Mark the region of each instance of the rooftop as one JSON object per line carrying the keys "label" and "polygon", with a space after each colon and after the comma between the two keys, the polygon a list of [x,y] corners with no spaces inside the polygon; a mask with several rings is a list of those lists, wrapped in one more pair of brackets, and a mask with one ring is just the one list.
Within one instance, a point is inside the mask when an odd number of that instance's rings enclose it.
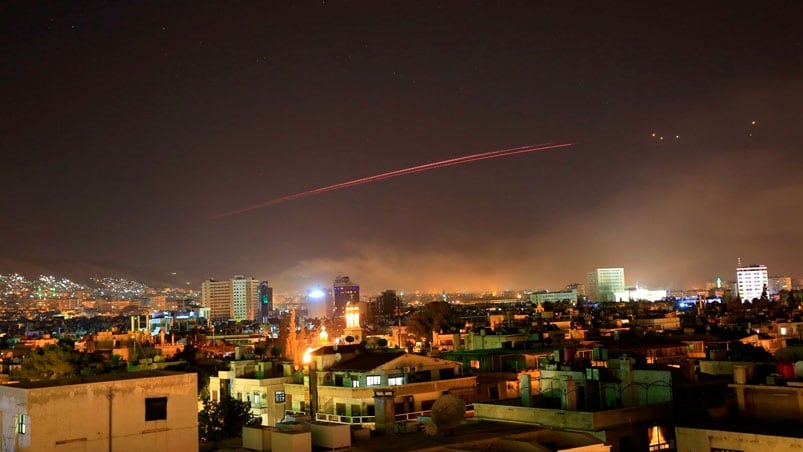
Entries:
{"label": "rooftop", "polygon": [[33,382],[19,382],[6,385],[6,386],[24,389],[30,389],[84,384],[138,379],[193,374],[192,372],[186,372],[159,370],[147,370],[144,371],[83,376],[79,377],[62,379],[31,381]]}
{"label": "rooftop", "polygon": [[370,352],[362,354],[352,359],[335,365],[331,367],[331,370],[368,371],[372,370],[397,358],[406,354],[402,351],[392,351],[387,352]]}

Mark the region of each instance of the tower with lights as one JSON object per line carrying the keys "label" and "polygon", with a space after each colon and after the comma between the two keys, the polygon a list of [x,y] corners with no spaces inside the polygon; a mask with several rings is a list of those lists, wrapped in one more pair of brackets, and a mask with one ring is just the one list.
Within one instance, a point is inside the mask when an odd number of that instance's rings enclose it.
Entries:
{"label": "tower with lights", "polygon": [[273,288],[269,286],[268,281],[262,281],[258,288],[258,315],[257,320],[262,323],[268,323],[273,311]]}
{"label": "tower with lights", "polygon": [[364,339],[363,331],[360,325],[360,307],[358,301],[350,301],[345,305],[346,328],[344,331],[344,337],[352,336],[355,343],[359,343]]}

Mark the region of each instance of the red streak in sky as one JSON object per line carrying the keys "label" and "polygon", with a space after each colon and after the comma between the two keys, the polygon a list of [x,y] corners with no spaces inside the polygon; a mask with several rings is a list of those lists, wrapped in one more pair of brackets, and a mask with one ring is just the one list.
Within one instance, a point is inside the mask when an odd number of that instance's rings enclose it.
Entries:
{"label": "red streak in sky", "polygon": [[327,186],[285,196],[220,214],[207,218],[211,220],[228,217],[294,200],[354,186],[378,181],[391,178],[451,166],[466,163],[527,153],[569,147],[575,143],[556,144],[534,145],[479,153],[420,165],[388,172]]}

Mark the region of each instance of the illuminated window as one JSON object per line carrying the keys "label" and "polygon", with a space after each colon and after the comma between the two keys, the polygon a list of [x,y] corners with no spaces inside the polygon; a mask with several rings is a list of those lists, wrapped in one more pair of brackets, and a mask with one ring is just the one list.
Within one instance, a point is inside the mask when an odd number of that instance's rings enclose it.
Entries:
{"label": "illuminated window", "polygon": [[145,421],[164,420],[167,418],[167,397],[157,397],[153,398],[145,398]]}
{"label": "illuminated window", "polygon": [[368,375],[366,378],[366,385],[369,386],[373,386],[380,385],[381,383],[381,376],[377,375]]}
{"label": "illuminated window", "polygon": [[473,369],[480,369],[480,361],[478,360],[470,360],[470,367]]}
{"label": "illuminated window", "polygon": [[17,418],[16,432],[20,434],[26,434],[27,431],[26,426],[26,415],[24,414],[20,414]]}
{"label": "illuminated window", "polygon": [[352,387],[355,388],[356,388],[360,387],[360,383],[359,380],[355,379],[356,380],[352,380]]}
{"label": "illuminated window", "polygon": [[388,377],[388,385],[403,385],[404,383],[404,377],[402,376],[396,376],[392,377]]}
{"label": "illuminated window", "polygon": [[283,391],[276,391],[274,397],[275,402],[278,403],[284,403],[286,399],[285,392]]}
{"label": "illuminated window", "polygon": [[259,407],[261,402],[261,398],[259,393],[254,393],[254,404],[252,404],[256,407]]}
{"label": "illuminated window", "polygon": [[649,451],[655,451],[659,450],[670,449],[670,444],[666,438],[663,431],[662,427],[656,425],[652,427],[648,430],[649,444]]}

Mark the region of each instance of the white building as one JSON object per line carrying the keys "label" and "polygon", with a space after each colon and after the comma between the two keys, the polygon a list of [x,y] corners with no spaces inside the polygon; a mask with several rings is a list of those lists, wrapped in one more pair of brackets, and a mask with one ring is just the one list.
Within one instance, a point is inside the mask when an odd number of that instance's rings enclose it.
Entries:
{"label": "white building", "polygon": [[624,268],[599,268],[587,274],[587,278],[589,295],[592,301],[617,301],[615,297],[615,292],[624,291],[625,287]]}
{"label": "white building", "polygon": [[635,288],[629,288],[623,291],[619,291],[615,292],[615,297],[616,301],[661,301],[667,297],[667,290],[650,290],[637,287]]}
{"label": "white building", "polygon": [[766,266],[754,264],[746,267],[737,267],[736,271],[738,296],[741,298],[742,302],[751,301],[756,298],[760,298],[763,292],[767,289],[768,283],[768,274]]}
{"label": "white building", "polygon": [[12,452],[37,451],[133,451],[137,450],[162,451],[198,450],[197,374],[163,371],[145,371],[76,378],[71,380],[51,380],[0,386],[0,419],[2,423],[2,450]]}
{"label": "white building", "polygon": [[256,417],[261,418],[262,425],[269,426],[274,426],[284,417],[286,400],[284,384],[292,382],[291,369],[292,365],[288,363],[270,362],[256,362],[252,359],[242,361],[230,361],[228,370],[219,370],[217,375],[209,377],[209,396],[211,400],[218,401],[227,396],[250,403],[251,413]]}
{"label": "white building", "polygon": [[577,302],[578,298],[578,293],[576,288],[570,290],[558,292],[551,292],[545,291],[541,292],[537,292],[530,294],[530,300],[532,303],[541,304],[547,302],[555,303],[564,301]]}

